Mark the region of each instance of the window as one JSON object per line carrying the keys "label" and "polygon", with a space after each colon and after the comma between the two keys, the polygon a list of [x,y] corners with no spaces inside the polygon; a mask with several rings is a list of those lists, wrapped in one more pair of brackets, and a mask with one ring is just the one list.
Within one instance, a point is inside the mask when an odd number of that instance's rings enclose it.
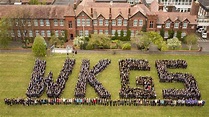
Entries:
{"label": "window", "polygon": [[112,36],[116,35],[115,34],[115,30],[112,30]]}
{"label": "window", "polygon": [[94,34],[97,34],[97,30],[94,30]]}
{"label": "window", "polygon": [[182,29],[183,28],[187,28],[188,23],[186,21],[185,23],[184,21]]}
{"label": "window", "polygon": [[124,36],[128,35],[127,34],[127,30],[124,30]]}
{"label": "window", "polygon": [[86,26],[90,26],[90,19],[86,19]]}
{"label": "window", "polygon": [[57,19],[54,19],[54,26],[58,26],[58,22]]}
{"label": "window", "polygon": [[181,37],[182,39],[185,35],[186,37],[186,33],[184,32],[181,33]]}
{"label": "window", "polygon": [[112,20],[112,26],[116,26],[116,21],[114,20]]}
{"label": "window", "polygon": [[77,26],[80,26],[80,19],[77,19]]}
{"label": "window", "polygon": [[64,26],[64,22],[61,18],[60,22],[60,26]]}
{"label": "window", "polygon": [[18,19],[15,19],[15,25],[18,26],[19,22],[18,24]]}
{"label": "window", "polygon": [[161,24],[157,24],[157,28],[161,28],[163,26]]}
{"label": "window", "polygon": [[79,35],[82,36],[83,36],[83,30],[79,30]]}
{"label": "window", "polygon": [[138,20],[135,19],[133,22],[133,26],[137,26]]}
{"label": "window", "polygon": [[108,35],[108,30],[105,30],[105,34]]}
{"label": "window", "polygon": [[17,31],[18,35],[16,36],[21,37],[21,33],[20,30]]}
{"label": "window", "polygon": [[51,37],[51,31],[49,30],[47,30],[47,37]]}
{"label": "window", "polygon": [[134,30],[131,30],[131,35],[133,38],[134,34]]}
{"label": "window", "polygon": [[95,27],[96,25],[97,27],[97,20],[95,20],[93,22]]}
{"label": "window", "polygon": [[40,35],[39,34],[39,31],[38,30],[34,31],[36,32],[36,36]]}
{"label": "window", "polygon": [[103,30],[99,30],[99,34],[103,34]]}
{"label": "window", "polygon": [[29,37],[33,37],[33,33],[32,30],[29,30]]}
{"label": "window", "polygon": [[50,26],[50,23],[48,19],[46,21],[45,19],[46,26]]}
{"label": "window", "polygon": [[105,26],[108,26],[109,25],[109,21],[107,20],[105,20]]}
{"label": "window", "polygon": [[44,26],[44,22],[43,19],[40,19],[40,26]]}
{"label": "window", "polygon": [[123,20],[123,26],[127,26],[127,20]]}
{"label": "window", "polygon": [[38,22],[35,18],[34,22],[34,26],[38,26]]}
{"label": "window", "polygon": [[170,28],[170,22],[166,22],[166,24],[165,28]]}
{"label": "window", "polygon": [[85,36],[88,37],[89,35],[89,31],[87,30],[85,30]]}
{"label": "window", "polygon": [[82,19],[82,26],[85,26],[85,19]]}
{"label": "window", "polygon": [[118,34],[119,37],[121,33],[121,30],[117,30]]}
{"label": "window", "polygon": [[150,23],[149,28],[153,28],[154,24],[153,20],[152,22],[151,20]]}
{"label": "window", "polygon": [[99,19],[99,26],[103,26],[103,19]]}
{"label": "window", "polygon": [[164,38],[168,38],[168,32],[167,30],[164,34]]}
{"label": "window", "polygon": [[174,24],[174,28],[179,28],[179,22],[175,22]]}
{"label": "window", "polygon": [[69,21],[68,26],[69,24],[69,28],[72,28],[72,21]]}
{"label": "window", "polygon": [[11,30],[11,37],[15,37],[15,34],[13,30]]}
{"label": "window", "polygon": [[45,31],[43,29],[41,32],[41,36],[44,37],[45,37]]}
{"label": "window", "polygon": [[27,22],[29,27],[30,25],[31,27],[31,20],[28,19]]}
{"label": "window", "polygon": [[55,30],[55,36],[58,37],[59,37],[59,31],[57,30]]}
{"label": "window", "polygon": [[139,26],[143,26],[143,20],[139,20]]}
{"label": "window", "polygon": [[65,31],[63,30],[61,30],[61,36],[64,37],[65,37]]}
{"label": "window", "polygon": [[122,19],[118,19],[117,22],[117,26],[122,26]]}

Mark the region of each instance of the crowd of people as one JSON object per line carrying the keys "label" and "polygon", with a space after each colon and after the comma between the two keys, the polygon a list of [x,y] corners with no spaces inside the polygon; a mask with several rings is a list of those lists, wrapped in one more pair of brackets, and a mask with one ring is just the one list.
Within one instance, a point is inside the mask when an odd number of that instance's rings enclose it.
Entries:
{"label": "crowd of people", "polygon": [[51,98],[39,99],[25,98],[27,99],[19,98],[13,98],[11,99],[5,98],[4,101],[6,105],[11,105],[9,106],[16,105],[22,105],[26,106],[37,105],[61,105],[59,104],[66,105],[90,105],[88,106],[95,105],[114,106],[203,106],[205,105],[205,101],[204,100],[190,99],[184,99],[186,100],[180,99],[176,100],[168,99],[130,99],[124,99],[114,100],[103,98]]}
{"label": "crowd of people", "polygon": [[166,89],[162,90],[164,100],[165,99],[189,99],[191,98],[199,100],[201,97],[200,91],[199,91],[196,80],[195,79],[191,74],[185,73],[174,73],[168,72],[167,68],[175,69],[176,68],[182,68],[186,69],[187,68],[187,64],[185,60],[157,60],[155,63],[157,69],[159,80],[160,78],[160,82],[180,82],[184,83],[185,88],[183,89],[174,89],[176,88],[170,89]]}
{"label": "crowd of people", "polygon": [[31,79],[29,83],[29,85],[26,92],[27,97],[36,97],[38,98],[43,94],[45,86],[44,81],[44,77],[46,66],[46,61],[44,60],[37,59],[36,58],[35,63],[31,77]]}
{"label": "crowd of people", "polygon": [[156,95],[154,91],[154,87],[151,86],[155,86],[152,83],[152,79],[150,79],[147,77],[141,77],[137,83],[140,84],[140,82],[143,86],[143,88],[138,87],[134,88],[130,88],[129,83],[130,85],[129,78],[130,70],[135,70],[150,71],[150,67],[148,62],[147,60],[139,59],[133,59],[129,58],[131,59],[119,60],[119,67],[121,82],[121,89],[119,93],[120,98],[125,98],[125,99],[129,98],[133,98],[150,99],[155,99],[156,97]]}
{"label": "crowd of people", "polygon": [[89,70],[90,66],[90,61],[84,59],[82,62],[81,68],[79,69],[81,69],[78,77],[78,81],[76,86],[75,89],[75,94],[74,94],[76,98],[83,98],[85,97],[86,89],[87,82],[88,83],[93,87],[95,91],[98,95],[100,98],[104,98],[108,99],[111,98],[111,94],[103,87],[102,83],[101,83],[96,79],[96,75],[100,72],[104,70],[111,62],[109,59],[100,60],[93,68],[92,70]]}
{"label": "crowd of people", "polygon": [[59,75],[57,79],[56,78],[56,82],[53,81],[53,74],[51,71],[48,76],[45,80],[46,90],[47,96],[50,98],[56,98],[60,97],[65,87],[65,85],[67,81],[70,74],[72,73],[73,67],[75,64],[75,59],[71,59],[67,58],[64,63],[62,70],[61,70]]}

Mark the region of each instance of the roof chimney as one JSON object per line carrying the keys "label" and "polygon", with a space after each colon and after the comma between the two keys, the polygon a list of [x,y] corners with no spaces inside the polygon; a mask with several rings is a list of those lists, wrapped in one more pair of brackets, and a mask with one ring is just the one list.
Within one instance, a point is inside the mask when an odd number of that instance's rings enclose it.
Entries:
{"label": "roof chimney", "polygon": [[109,9],[109,18],[110,20],[112,16],[111,11],[111,6]]}
{"label": "roof chimney", "polygon": [[132,16],[131,15],[131,10],[129,6],[128,11],[128,17]]}
{"label": "roof chimney", "polygon": [[193,1],[191,7],[190,14],[193,15],[198,15],[199,6],[200,6],[198,2]]}

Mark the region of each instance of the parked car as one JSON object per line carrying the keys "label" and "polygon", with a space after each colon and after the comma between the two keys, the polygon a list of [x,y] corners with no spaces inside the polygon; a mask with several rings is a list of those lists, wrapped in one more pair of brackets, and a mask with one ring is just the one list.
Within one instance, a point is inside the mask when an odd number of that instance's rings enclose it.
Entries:
{"label": "parked car", "polygon": [[203,31],[205,32],[202,32],[202,37],[203,39],[207,39],[207,31]]}
{"label": "parked car", "polygon": [[200,28],[196,31],[200,33],[204,32],[204,28]]}

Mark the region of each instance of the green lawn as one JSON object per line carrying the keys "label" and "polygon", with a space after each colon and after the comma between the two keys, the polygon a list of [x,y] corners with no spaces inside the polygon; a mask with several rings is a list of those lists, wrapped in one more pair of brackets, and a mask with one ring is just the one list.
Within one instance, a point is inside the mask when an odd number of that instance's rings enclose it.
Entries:
{"label": "green lawn", "polygon": [[[162,89],[169,88],[183,88],[183,84],[179,83],[159,83],[156,69],[154,63],[156,59],[185,59],[188,64],[188,69],[182,69],[168,70],[175,72],[179,71],[192,73],[195,77],[198,83],[199,88],[201,92],[202,99],[206,100],[206,105],[203,107],[169,107],[171,106],[163,107],[140,106],[138,107],[130,106],[108,107],[97,105],[98,106],[70,105],[57,105],[29,106],[29,107],[20,105],[10,106],[5,105],[3,99],[7,97],[8,98],[26,97],[25,93],[30,79],[35,59],[30,53],[0,53],[0,116],[17,116],[21,117],[38,116],[50,116],[48,117],[57,116],[65,117],[72,116],[93,116],[97,117],[102,116],[114,116],[126,117],[130,116],[163,117],[171,117],[175,116],[186,117],[204,117],[209,115],[209,105],[208,107],[209,99],[208,91],[209,87],[207,81],[209,81],[208,73],[209,69],[209,55],[166,55],[162,54],[158,55],[138,54],[118,54],[114,55],[105,53],[106,54],[98,53],[78,53],[75,58],[76,58],[76,64],[71,75],[70,76],[63,94],[62,97],[68,98],[72,98],[74,94],[74,89],[77,82],[78,74],[80,70],[81,61],[85,58],[90,59],[91,67],[97,63],[101,59],[106,58],[111,59],[111,64],[102,72],[96,76],[103,85],[111,94],[113,99],[119,99],[120,80],[118,67],[118,60],[126,58],[148,59],[151,67],[151,71],[131,71],[130,78],[131,87],[135,86],[135,77],[141,75],[150,75],[154,79],[155,89],[157,94],[157,98],[162,98]],[[66,55],[57,54],[52,56],[43,58],[43,59],[47,60],[46,76],[51,70],[54,74],[54,79],[56,79],[61,69],[65,59]],[[88,85],[87,90],[86,97],[94,98],[98,96],[94,93],[94,89]],[[45,93],[42,97],[46,97]]]}

